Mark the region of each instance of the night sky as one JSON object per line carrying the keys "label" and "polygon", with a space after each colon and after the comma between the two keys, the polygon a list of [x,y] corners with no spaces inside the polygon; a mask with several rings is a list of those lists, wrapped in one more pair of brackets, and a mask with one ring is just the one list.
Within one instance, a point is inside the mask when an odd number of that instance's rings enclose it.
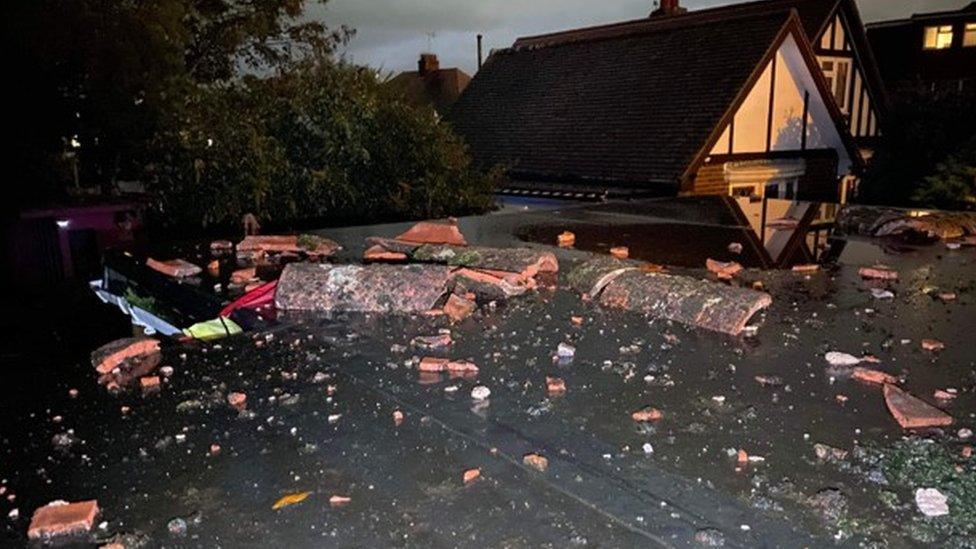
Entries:
{"label": "night sky", "polygon": [[[343,52],[349,60],[390,72],[415,69],[418,52],[430,50],[439,55],[442,67],[458,66],[470,73],[474,72],[476,61],[475,35],[480,32],[485,35],[485,54],[490,49],[510,46],[516,37],[603,23],[639,18],[647,15],[652,10],[652,0],[332,0],[325,6],[315,5],[310,8],[312,17],[333,26],[343,23],[357,29],[357,34]],[[905,17],[917,12],[959,9],[970,0],[857,0],[863,19],[867,22]],[[732,3],[727,0],[682,0],[682,5],[694,9]]]}

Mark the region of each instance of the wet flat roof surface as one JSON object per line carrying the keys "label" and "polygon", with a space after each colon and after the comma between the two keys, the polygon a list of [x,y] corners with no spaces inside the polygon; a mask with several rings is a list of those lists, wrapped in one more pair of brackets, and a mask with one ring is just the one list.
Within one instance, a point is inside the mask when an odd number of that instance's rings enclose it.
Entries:
{"label": "wet flat roof surface", "polygon": [[[958,388],[961,395],[946,408],[961,426],[974,426],[974,299],[976,250],[948,250],[942,245],[885,247],[867,240],[849,240],[836,264],[817,274],[747,270],[735,284],[762,280],[774,299],[754,339],[731,338],[624,312],[598,309],[562,287],[515,299],[451,327],[446,319],[345,315],[329,318],[290,314],[273,331],[166,350],[164,362],[176,371],[158,394],[111,396],[96,384],[86,351],[123,333],[106,334],[86,349],[65,349],[52,363],[17,354],[4,355],[4,387],[23,386],[5,401],[0,477],[14,501],[0,500],[1,516],[18,507],[19,519],[0,518],[0,541],[22,545],[31,511],[53,499],[98,499],[106,525],[92,534],[103,541],[123,532],[152,546],[695,546],[695,533],[705,532],[737,547],[855,545],[864,542],[911,545],[893,528],[915,509],[889,510],[877,502],[875,485],[861,475],[816,462],[814,443],[849,449],[860,443],[897,441],[904,434],[885,409],[879,387],[839,377],[823,359],[827,350],[878,356],[877,368],[906,378],[903,387],[931,402],[934,389]],[[471,244],[515,245],[520,228],[580,223],[605,224],[594,240],[611,245],[614,223],[633,225],[623,214],[575,210],[499,215],[460,221]],[[844,491],[852,513],[880,526],[849,538],[823,522],[803,501],[827,486]],[[475,378],[422,379],[409,361],[427,355],[473,360],[481,370]],[[900,272],[892,300],[875,299],[856,268],[883,262]],[[339,261],[361,254],[363,236],[394,236],[404,225],[323,231],[347,246]],[[455,344],[439,352],[410,348],[411,338],[450,328]],[[635,424],[629,414],[646,405],[660,409],[665,417],[654,424]],[[311,491],[306,501],[274,511],[271,506],[284,494]],[[521,463],[526,452],[548,457],[549,469],[540,473]],[[224,399],[231,390],[247,393],[247,413],[239,414]],[[563,377],[568,391],[559,397],[546,394],[546,376]],[[559,343],[574,344],[577,356],[566,364],[552,360]],[[589,253],[559,250],[562,274]],[[652,223],[627,238],[677,239],[675,232],[654,233]],[[945,341],[946,350],[934,355],[918,348],[923,337]],[[766,461],[739,467],[732,452],[740,448]],[[179,516],[189,522],[185,536],[169,534],[166,523]],[[931,287],[959,293],[949,304],[930,297]],[[492,390],[488,401],[473,401],[470,390],[480,384]],[[481,478],[465,486],[462,473],[480,467]],[[70,431],[73,443],[56,447],[51,438]],[[755,376],[780,377],[780,386],[761,386]],[[346,506],[330,506],[333,494],[352,498]],[[406,416],[399,426],[392,419],[397,409]]]}

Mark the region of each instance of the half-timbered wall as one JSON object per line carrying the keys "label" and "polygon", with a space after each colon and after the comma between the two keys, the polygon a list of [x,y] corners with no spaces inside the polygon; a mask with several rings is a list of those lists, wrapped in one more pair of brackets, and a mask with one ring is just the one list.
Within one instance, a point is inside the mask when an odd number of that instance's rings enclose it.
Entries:
{"label": "half-timbered wall", "polygon": [[841,12],[834,16],[831,22],[817,39],[813,41],[821,68],[837,104],[847,119],[853,137],[873,137],[881,134],[875,107],[875,99],[865,82],[864,70],[849,33],[846,21]]}
{"label": "half-timbered wall", "polygon": [[723,131],[711,152],[712,156],[831,149],[838,151],[837,177],[849,172],[852,163],[839,130],[835,123],[793,36],[788,36],[770,62],[763,68],[763,72]]}

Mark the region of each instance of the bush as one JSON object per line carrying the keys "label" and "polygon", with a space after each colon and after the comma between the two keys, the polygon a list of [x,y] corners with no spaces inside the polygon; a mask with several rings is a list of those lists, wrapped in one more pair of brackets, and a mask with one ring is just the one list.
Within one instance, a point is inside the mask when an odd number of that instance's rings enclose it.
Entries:
{"label": "bush", "polygon": [[153,145],[158,161],[151,166],[151,186],[162,198],[164,218],[168,224],[186,227],[236,226],[245,213],[252,212],[266,225],[291,228],[303,223],[340,224],[436,217],[483,212],[493,207],[492,192],[500,172],[482,173],[474,169],[462,141],[428,109],[415,109],[387,94],[372,71],[343,64],[321,63],[303,65],[270,78],[247,78],[217,86],[201,86],[191,91],[182,107],[169,115]]}
{"label": "bush", "polygon": [[919,205],[947,209],[971,209],[976,208],[976,137],[962,147],[960,151],[954,154],[938,165],[934,174],[926,178],[925,181],[912,197]]}

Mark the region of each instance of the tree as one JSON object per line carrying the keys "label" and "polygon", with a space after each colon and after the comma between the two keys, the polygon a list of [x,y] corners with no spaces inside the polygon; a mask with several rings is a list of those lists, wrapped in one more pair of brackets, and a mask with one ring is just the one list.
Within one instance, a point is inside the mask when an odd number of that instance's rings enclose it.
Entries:
{"label": "tree", "polygon": [[[326,56],[350,34],[344,27],[331,32],[320,23],[301,20],[303,0],[6,0],[3,7],[6,52],[13,53],[11,69],[17,84],[7,87],[14,109],[11,127],[16,137],[12,154],[14,173],[31,182],[14,189],[25,199],[51,198],[76,176],[83,185],[107,188],[117,179],[138,178],[145,160],[146,146],[156,133],[161,115],[173,109],[194,86],[213,85],[236,78],[240,66],[253,71],[275,72],[309,56]],[[69,157],[73,169],[64,170],[64,158]]]}
{"label": "tree", "polygon": [[339,63],[310,62],[267,78],[251,77],[223,85],[198,88],[182,109],[168,116],[154,145],[163,161],[153,167],[151,183],[164,196],[164,217],[174,225],[211,227],[236,225],[244,213],[251,212],[279,227],[308,222],[331,224],[456,215],[483,211],[491,207],[491,192],[499,173],[484,174],[474,169],[463,143],[428,109],[415,109],[390,96],[371,70]]}
{"label": "tree", "polygon": [[920,205],[945,209],[976,209],[976,137],[968,142],[957,152],[938,164],[934,174],[926,178],[924,182],[913,196],[913,200]]}
{"label": "tree", "polygon": [[973,94],[945,93],[935,96],[930,90],[920,89],[903,91],[888,113],[883,138],[864,178],[858,200],[863,203],[902,206],[914,206],[923,195],[918,192],[928,177],[936,173],[937,167],[964,144],[976,137],[976,98]]}

